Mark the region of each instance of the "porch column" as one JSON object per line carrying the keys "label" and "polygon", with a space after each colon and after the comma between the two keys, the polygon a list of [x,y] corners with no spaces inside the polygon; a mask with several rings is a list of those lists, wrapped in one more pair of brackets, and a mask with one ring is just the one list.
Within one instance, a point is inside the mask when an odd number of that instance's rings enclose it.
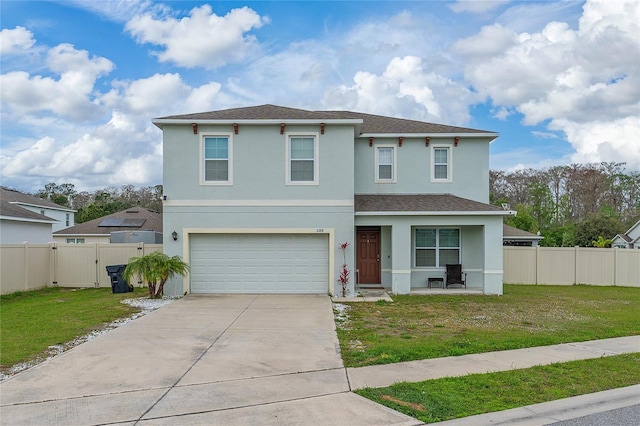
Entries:
{"label": "porch column", "polygon": [[503,254],[502,217],[499,216],[486,222],[484,228],[484,294],[503,295]]}
{"label": "porch column", "polygon": [[412,257],[411,252],[411,227],[406,225],[393,225],[391,230],[392,238],[392,251],[391,249],[392,265],[391,277],[392,283],[392,294],[409,294],[411,289],[411,261]]}

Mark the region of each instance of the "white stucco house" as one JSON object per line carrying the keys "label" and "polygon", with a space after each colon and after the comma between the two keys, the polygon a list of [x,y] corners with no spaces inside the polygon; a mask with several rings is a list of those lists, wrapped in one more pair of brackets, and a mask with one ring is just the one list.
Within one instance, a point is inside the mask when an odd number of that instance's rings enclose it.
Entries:
{"label": "white stucco house", "polygon": [[48,200],[43,199],[8,188],[0,187],[0,244],[41,243],[47,243],[52,241],[52,232],[74,225],[74,216],[75,210],[59,205]]}
{"label": "white stucco house", "polygon": [[640,219],[624,234],[617,234],[612,240],[611,247],[617,248],[640,249]]}
{"label": "white stucco house", "polygon": [[[467,278],[466,287],[488,294],[502,294],[502,217],[515,213],[489,204],[489,143],[499,135],[492,132],[347,111],[313,111],[270,105],[251,107],[163,117],[152,120],[163,131],[164,191],[163,222],[164,235],[175,233],[176,239],[165,238],[164,250],[169,256],[178,255],[191,264],[191,273],[183,279],[174,279],[165,286],[165,294],[204,293],[317,293],[341,295],[342,289],[338,279],[344,262],[351,274],[346,293],[353,296],[360,285],[379,285],[398,295],[428,287],[428,278],[443,278],[446,264],[461,264]],[[344,252],[339,246],[348,243]]]}

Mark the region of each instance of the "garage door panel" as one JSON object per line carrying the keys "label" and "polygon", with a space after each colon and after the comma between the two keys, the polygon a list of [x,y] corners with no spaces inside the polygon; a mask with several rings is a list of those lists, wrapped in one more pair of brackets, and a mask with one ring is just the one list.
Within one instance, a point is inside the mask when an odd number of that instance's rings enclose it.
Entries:
{"label": "garage door panel", "polygon": [[223,292],[228,293],[328,293],[328,236],[324,234],[197,234],[191,236],[191,291],[195,293]]}

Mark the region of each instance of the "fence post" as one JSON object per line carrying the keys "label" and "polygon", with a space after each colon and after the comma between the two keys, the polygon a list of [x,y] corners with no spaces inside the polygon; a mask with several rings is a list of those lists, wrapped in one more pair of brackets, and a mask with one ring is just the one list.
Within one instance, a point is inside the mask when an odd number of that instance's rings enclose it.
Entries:
{"label": "fence post", "polygon": [[535,264],[535,280],[534,280],[536,285],[540,284],[538,281],[539,273],[538,268],[539,270],[539,255],[541,248],[539,245],[535,247],[535,253],[534,251],[535,260],[534,258]]}
{"label": "fence post", "polygon": [[613,273],[613,286],[617,286],[618,274],[618,251],[619,249],[614,247],[613,250],[614,250]]}
{"label": "fence post", "polygon": [[49,255],[50,263],[50,281],[53,286],[56,287],[58,286],[58,278],[57,280],[58,272],[58,250],[57,252],[58,247],[56,242],[52,242],[50,245],[50,257]]}
{"label": "fence post", "polygon": [[578,260],[579,246],[574,246],[574,253],[575,251],[574,258],[574,281],[573,285],[577,285],[578,283]]}
{"label": "fence post", "polygon": [[23,283],[24,289],[25,291],[29,290],[29,252],[28,243],[24,241],[23,245],[24,255],[24,268],[23,279],[24,279]]}

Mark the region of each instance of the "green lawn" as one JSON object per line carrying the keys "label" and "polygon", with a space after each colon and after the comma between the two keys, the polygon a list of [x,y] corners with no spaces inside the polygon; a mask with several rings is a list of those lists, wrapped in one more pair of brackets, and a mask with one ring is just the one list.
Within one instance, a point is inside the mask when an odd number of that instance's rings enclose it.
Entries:
{"label": "green lawn", "polygon": [[124,299],[147,296],[147,289],[136,288],[134,292],[113,294],[110,288],[71,289],[67,288],[47,288],[42,290],[23,292],[0,296],[0,368],[4,373],[14,364],[38,359],[46,356],[49,346],[63,344],[97,329],[116,319],[127,317],[140,310],[119,302]]}
{"label": "green lawn", "polygon": [[386,388],[371,388],[355,391],[360,395],[416,418],[426,423],[431,423],[479,414],[498,411],[590,393],[634,385],[640,383],[640,353],[635,353],[589,360],[577,361],[503,372],[483,374],[476,374],[460,377],[439,379],[415,383],[399,383]]}
{"label": "green lawn", "polygon": [[640,288],[581,286],[542,286],[504,285],[504,296],[457,295],[393,296],[394,302],[356,303],[344,303],[347,307],[336,305],[336,319],[343,360],[346,366],[353,367],[512,349],[640,334]]}

